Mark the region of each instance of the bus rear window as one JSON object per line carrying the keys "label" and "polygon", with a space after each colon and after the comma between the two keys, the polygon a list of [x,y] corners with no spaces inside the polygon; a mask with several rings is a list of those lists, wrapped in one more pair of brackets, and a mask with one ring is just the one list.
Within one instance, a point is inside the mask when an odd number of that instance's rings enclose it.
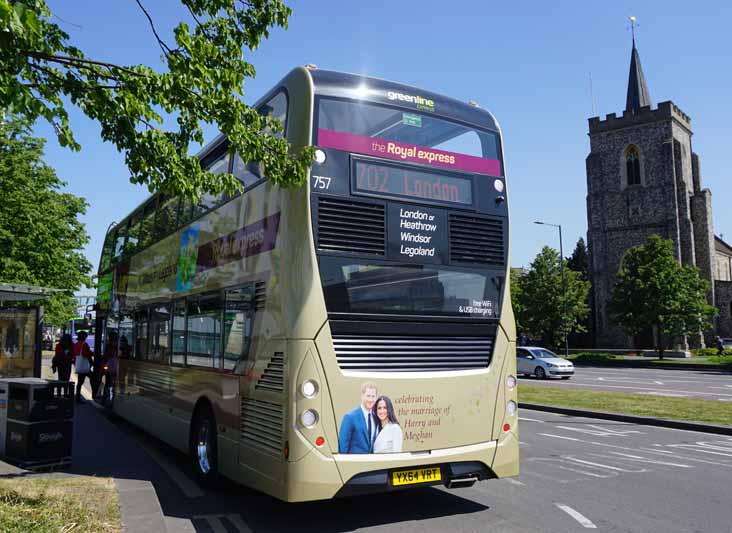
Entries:
{"label": "bus rear window", "polygon": [[404,143],[449,152],[490,159],[499,159],[499,150],[496,134],[475,129],[442,119],[432,115],[411,112],[370,103],[324,99],[320,99],[318,115],[318,128],[331,131]]}

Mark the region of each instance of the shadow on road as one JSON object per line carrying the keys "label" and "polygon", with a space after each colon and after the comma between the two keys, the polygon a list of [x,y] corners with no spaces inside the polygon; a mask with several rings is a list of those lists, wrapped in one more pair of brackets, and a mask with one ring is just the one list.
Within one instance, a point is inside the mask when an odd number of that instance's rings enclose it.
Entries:
{"label": "shadow on road", "polygon": [[[212,492],[212,502],[197,510],[199,515],[232,513],[238,512],[252,532],[295,531],[342,532],[383,525],[396,525],[400,523],[475,513],[485,511],[488,507],[444,490],[428,487],[392,493],[307,503],[288,504],[230,482],[223,482],[220,488]],[[193,520],[196,531],[211,531],[206,521]]]}
{"label": "shadow on road", "polygon": [[195,531],[250,531],[255,532],[288,531],[309,531],[328,532],[349,531],[366,527],[475,513],[486,510],[486,506],[441,489],[428,487],[378,495],[305,503],[289,504],[226,480],[221,480],[214,488],[204,491],[200,497],[187,498],[148,450],[155,449],[155,456],[175,466],[182,474],[192,480],[193,476],[187,457],[173,448],[151,437],[127,422],[100,412],[91,405],[81,405],[75,413],[74,442],[74,458],[69,473],[112,477],[118,479],[151,481],[165,516],[190,520]]}

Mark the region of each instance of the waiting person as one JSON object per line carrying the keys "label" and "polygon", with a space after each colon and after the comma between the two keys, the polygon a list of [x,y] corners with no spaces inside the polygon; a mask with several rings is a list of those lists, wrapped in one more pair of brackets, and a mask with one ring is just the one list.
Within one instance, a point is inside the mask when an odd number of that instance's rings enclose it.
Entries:
{"label": "waiting person", "polygon": [[76,400],[78,403],[82,403],[81,390],[83,385],[87,377],[91,370],[92,360],[92,352],[89,346],[86,342],[88,335],[87,331],[79,331],[77,335],[78,341],[74,345],[75,368],[77,375],[76,396]]}
{"label": "waiting person", "polygon": [[63,334],[60,339],[55,348],[55,354],[52,360],[52,370],[54,373],[58,372],[58,379],[62,381],[70,381],[71,373],[71,369],[73,361],[73,342],[70,334]]}
{"label": "waiting person", "polygon": [[716,336],[716,341],[717,355],[721,356],[722,354],[723,356],[724,348],[724,342],[721,336]]}
{"label": "waiting person", "polygon": [[376,401],[373,408],[374,415],[378,422],[379,431],[373,444],[373,453],[393,453],[402,451],[403,437],[403,433],[396,417],[393,405],[389,397],[385,396],[381,396]]}
{"label": "waiting person", "polygon": [[104,356],[102,353],[95,353],[93,356],[92,367],[89,376],[92,394],[92,398],[97,399],[99,396],[99,391],[103,374]]}
{"label": "waiting person", "polygon": [[116,377],[119,363],[119,351],[121,350],[125,353],[129,351],[129,344],[125,336],[119,342],[119,349],[117,345],[117,334],[111,331],[108,341],[105,352],[103,364],[104,388],[103,402],[105,403],[111,399],[111,395]]}

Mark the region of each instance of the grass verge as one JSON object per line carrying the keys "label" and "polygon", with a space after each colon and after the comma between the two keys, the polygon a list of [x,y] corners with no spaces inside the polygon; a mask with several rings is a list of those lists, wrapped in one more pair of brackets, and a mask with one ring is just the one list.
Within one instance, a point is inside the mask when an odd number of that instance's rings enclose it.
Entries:
{"label": "grass verge", "polygon": [[728,368],[732,368],[732,356],[705,356],[703,361],[699,361],[697,358],[683,359],[662,359],[664,360],[654,359],[650,360],[649,362],[655,365],[672,364],[693,364],[705,366],[712,368],[720,367],[721,369]]}
{"label": "grass verge", "polygon": [[618,413],[666,419],[700,422],[732,426],[732,410],[729,403],[718,401],[617,393],[581,390],[569,390],[559,387],[533,385],[521,383],[518,390],[519,406],[521,402]]}
{"label": "grass verge", "polygon": [[80,477],[68,478],[47,478],[33,476],[8,479],[0,479],[0,532],[103,532],[122,532],[119,510],[118,495],[111,478]]}

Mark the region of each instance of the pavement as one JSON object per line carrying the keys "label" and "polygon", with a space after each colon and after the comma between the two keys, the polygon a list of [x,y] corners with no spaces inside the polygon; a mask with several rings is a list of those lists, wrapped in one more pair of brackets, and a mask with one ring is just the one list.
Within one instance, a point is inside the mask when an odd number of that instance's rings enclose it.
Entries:
{"label": "pavement", "polygon": [[128,532],[160,532],[166,530],[165,521],[157,494],[174,492],[175,484],[153,458],[139,444],[124,427],[114,423],[104,412],[102,408],[90,400],[90,391],[86,386],[84,392],[87,399],[85,403],[75,405],[72,462],[70,467],[51,473],[31,473],[4,462],[0,461],[0,479],[31,475],[49,477],[60,477],[77,475],[107,477],[113,478],[119,494],[121,519]]}
{"label": "pavement", "polygon": [[568,380],[539,380],[534,377],[521,378],[521,383],[530,383],[543,386],[553,386],[574,389],[581,389],[683,398],[693,398],[732,402],[732,375],[728,371],[716,370],[675,370],[640,368],[620,368],[576,366],[574,376]]}

